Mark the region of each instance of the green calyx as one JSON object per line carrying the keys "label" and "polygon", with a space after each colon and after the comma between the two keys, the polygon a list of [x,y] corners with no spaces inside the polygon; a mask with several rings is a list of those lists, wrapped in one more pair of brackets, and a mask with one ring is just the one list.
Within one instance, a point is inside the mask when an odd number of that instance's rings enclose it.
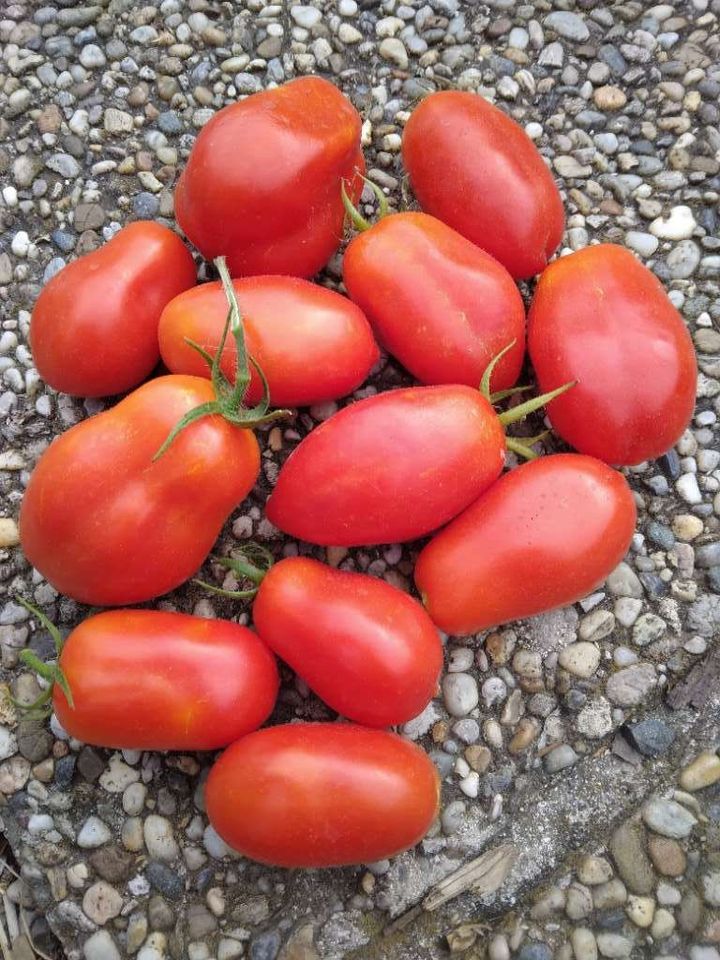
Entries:
{"label": "green calyx", "polygon": [[[186,343],[202,356],[210,368],[212,385],[215,393],[215,400],[200,405],[191,410],[180,419],[153,457],[153,461],[158,460],[166,451],[181,431],[197,420],[209,415],[219,415],[235,426],[249,429],[292,415],[290,410],[270,410],[270,396],[268,382],[262,370],[255,360],[247,354],[242,317],[230,274],[227,268],[225,257],[218,257],[214,262],[220,277],[229,308],[218,349],[213,356],[199,344],[187,338]],[[221,359],[229,333],[233,336],[236,346],[236,370],[234,385],[221,370]],[[244,403],[251,378],[251,366],[255,369],[262,383],[263,393],[260,402],[253,407],[247,408]]]}
{"label": "green calyx", "polygon": [[[571,381],[553,390],[511,408],[497,415],[500,422],[504,427],[523,420],[529,415],[545,406],[551,401],[574,387],[577,381]],[[487,401],[493,405],[502,400],[530,390],[529,386],[515,387],[493,393],[490,392],[490,383],[492,375],[498,363],[516,344],[514,339],[494,357],[484,372],[480,386],[480,391]],[[535,459],[538,455],[531,447],[547,437],[551,431],[544,431],[536,436],[522,439],[506,436],[507,449],[528,460]]]}
{"label": "green calyx", "polygon": [[[343,205],[349,220],[358,231],[363,232],[371,228],[373,224],[361,215],[359,211],[352,202],[347,192],[344,178],[341,182],[341,194]],[[378,201],[378,221],[389,213],[389,206],[387,198],[381,188],[376,184],[364,176],[360,175],[364,183],[371,187]]]}
{"label": "green calyx", "polygon": [[257,544],[250,542],[243,547],[235,557],[213,557],[214,561],[232,572],[240,584],[247,583],[253,585],[239,590],[227,590],[195,578],[193,582],[214,594],[233,599],[245,600],[251,599],[256,595],[262,581],[273,564],[273,557],[267,549]]}
{"label": "green calyx", "polygon": [[59,665],[59,661],[63,646],[63,640],[57,627],[36,607],[20,595],[16,595],[16,601],[26,608],[40,623],[47,630],[54,642],[57,658],[56,663],[49,663],[41,660],[31,650],[25,649],[20,652],[19,659],[45,681],[48,685],[41,695],[31,704],[23,704],[13,698],[13,704],[27,716],[45,718],[52,712],[51,701],[54,685],[58,684],[62,690],[70,707],[74,709],[74,702],[71,690],[66,677]]}

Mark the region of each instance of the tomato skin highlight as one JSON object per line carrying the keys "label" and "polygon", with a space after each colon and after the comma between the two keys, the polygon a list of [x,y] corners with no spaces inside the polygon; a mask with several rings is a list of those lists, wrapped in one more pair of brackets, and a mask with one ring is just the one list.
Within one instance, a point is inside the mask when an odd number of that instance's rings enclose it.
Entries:
{"label": "tomato skin highlight", "polygon": [[121,749],[164,750],[207,750],[221,748],[259,727],[272,712],[280,682],[275,658],[252,630],[228,621],[153,610],[119,610],[103,612],[84,621],[67,637],[59,663],[69,683],[75,706],[71,708],[58,685],[53,689],[53,706],[60,722],[69,735],[92,745]]}
{"label": "tomato skin highlight", "polygon": [[301,77],[272,90],[260,92],[222,109],[201,129],[175,190],[175,215],[183,231],[208,260],[224,254],[232,276],[284,274],[310,278],[326,264],[342,240],[344,216],[340,187],[343,179],[352,181],[348,189],[355,202],[359,199],[365,167],[360,144],[361,118],[351,103],[332,83],[319,77]]}
{"label": "tomato skin highlight", "polygon": [[252,489],[259,471],[260,452],[253,432],[232,425],[220,416],[203,417],[182,431],[159,460],[151,460],[179,419],[192,408],[215,398],[209,380],[173,375],[150,380],[112,408],[72,427],[53,441],[37,463],[24,496],[19,519],[21,546],[27,558],[59,592],[90,605],[111,606],[143,602],[179,586],[201,567],[228,516]]}
{"label": "tomato skin highlight", "polygon": [[432,762],[418,746],[394,734],[345,723],[295,723],[267,728],[249,735],[229,747],[211,770],[205,789],[206,810],[213,828],[234,849],[258,862],[285,867],[326,867],[365,863],[392,856],[418,843],[429,828],[438,810],[439,780]]}
{"label": "tomato skin highlight", "polygon": [[302,678],[317,695],[341,715],[366,726],[383,727],[404,723],[421,713],[435,694],[443,657],[438,631],[420,604],[411,597],[382,580],[359,573],[338,570],[310,558],[296,557],[286,558],[273,566],[261,584],[253,606],[253,623],[263,641]]}
{"label": "tomato skin highlight", "polygon": [[660,456],[675,444],[689,424],[696,403],[697,363],[692,340],[678,311],[673,306],[659,280],[627,250],[617,245],[601,244],[568,255],[551,264],[539,280],[529,314],[529,352],[542,390],[557,377],[577,380],[577,387],[548,404],[548,416],[556,432],[577,450],[615,465],[632,465]]}
{"label": "tomato skin highlight", "polygon": [[157,329],[161,311],[170,300],[196,283],[196,269],[192,256],[179,237],[170,229],[151,221],[138,221],[128,225],[100,248],[68,264],[45,285],[34,307],[30,328],[30,341],[34,363],[44,381],[58,391],[81,397],[104,397],[127,391],[147,378],[159,360]]}
{"label": "tomato skin highlight", "polygon": [[551,174],[537,149],[520,125],[482,97],[468,92],[442,91],[427,96],[415,109],[405,127],[402,144],[403,161],[413,190],[423,209],[444,222],[493,256],[517,279],[527,278],[541,271],[561,241],[565,219],[561,197]]}
{"label": "tomato skin highlight", "polygon": [[[265,276],[237,279],[233,283],[242,314],[248,353],[259,363],[268,381],[272,403],[276,406],[303,406],[327,402],[351,393],[361,385],[379,358],[379,351],[368,322],[359,307],[338,293],[296,277]],[[204,359],[184,341],[188,337],[214,355],[218,348],[227,313],[227,301],[219,281],[196,287],[177,297],[167,305],[160,319],[158,334],[163,361],[172,372],[209,377],[209,368]],[[233,338],[227,338],[220,366],[230,381],[234,381],[236,350]],[[262,388],[254,368],[246,402],[253,404],[261,400]]]}
{"label": "tomato skin highlight", "polygon": [[419,555],[414,580],[432,619],[443,630],[454,635],[466,635],[577,601],[599,586],[627,553],[635,528],[637,508],[625,477],[598,460],[578,454],[556,454],[530,461],[507,473],[464,512],[432,539]]}
{"label": "tomato skin highlight", "polygon": [[310,433],[286,460],[265,509],[269,521],[291,536],[321,545],[356,546],[398,542],[415,539],[437,529],[470,504],[501,473],[505,455],[505,435],[495,412],[477,389],[447,385],[394,390],[359,401],[339,411]]}
{"label": "tomato skin highlight", "polygon": [[500,360],[491,379],[494,391],[515,385],[523,361],[525,340],[525,312],[522,298],[510,275],[497,261],[445,224],[427,214],[410,212],[388,215],[352,240],[343,258],[343,278],[351,298],[363,309],[384,346],[423,384],[464,384],[477,387],[489,363],[514,340],[515,346]]}

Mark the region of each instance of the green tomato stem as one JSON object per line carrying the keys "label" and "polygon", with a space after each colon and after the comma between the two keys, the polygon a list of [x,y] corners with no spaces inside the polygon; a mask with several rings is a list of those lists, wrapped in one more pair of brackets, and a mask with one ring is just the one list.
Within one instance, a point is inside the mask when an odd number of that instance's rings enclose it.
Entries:
{"label": "green tomato stem", "polygon": [[[270,410],[270,393],[267,379],[258,363],[247,353],[242,316],[233,285],[224,256],[214,260],[228,304],[228,310],[219,345],[213,356],[193,340],[185,340],[209,365],[212,385],[215,393],[215,400],[201,404],[186,413],[173,428],[152,459],[156,461],[162,456],[180,433],[195,421],[210,415],[220,415],[230,423],[241,428],[250,429],[292,415],[290,410]],[[230,382],[221,369],[221,361],[228,335],[232,335],[236,346],[236,365],[234,383]],[[262,386],[262,397],[258,404],[251,408],[245,407],[245,399],[251,378],[251,365],[256,370]]]}
{"label": "green tomato stem", "polygon": [[70,707],[74,709],[74,701],[69,683],[59,664],[59,659],[64,645],[62,637],[56,625],[51,622],[42,611],[20,595],[16,595],[16,601],[26,608],[40,623],[48,632],[52,638],[55,648],[57,659],[57,663],[48,663],[41,660],[29,649],[22,650],[18,658],[50,685],[32,705],[24,706],[13,701],[19,708],[29,714],[35,713],[49,703],[54,685],[57,684],[63,691]]}
{"label": "green tomato stem", "polygon": [[[371,228],[373,224],[362,216],[359,211],[352,202],[347,192],[344,178],[341,182],[341,198],[347,215],[353,225],[358,231],[363,232]],[[363,182],[370,186],[374,193],[378,201],[378,220],[384,218],[389,212],[389,206],[387,198],[380,187],[366,177],[361,175]]]}

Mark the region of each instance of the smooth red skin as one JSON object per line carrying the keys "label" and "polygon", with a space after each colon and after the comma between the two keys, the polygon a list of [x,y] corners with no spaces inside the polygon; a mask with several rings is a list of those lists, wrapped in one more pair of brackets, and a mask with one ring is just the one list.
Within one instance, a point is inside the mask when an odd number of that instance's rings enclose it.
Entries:
{"label": "smooth red skin", "polygon": [[120,610],[103,612],[82,622],[68,637],[59,660],[73,695],[75,707],[71,708],[57,684],[53,691],[53,707],[64,730],[82,742],[109,748],[152,750],[208,750],[223,747],[259,727],[272,712],[280,682],[275,658],[252,630],[228,621],[150,610]]}
{"label": "smooth red skin", "polygon": [[20,512],[20,540],[26,557],[58,591],[86,604],[105,606],[124,605],[152,599],[182,584],[202,565],[229,514],[252,489],[259,471],[259,448],[253,432],[235,427],[219,416],[203,417],[181,432],[161,458],[153,463],[151,459],[183,414],[214,397],[210,382],[202,378],[174,375],[151,380],[110,409],[80,423],[56,438],[39,460],[28,485]]}
{"label": "smooth red skin", "polygon": [[415,108],[405,128],[402,146],[403,160],[414,192],[424,210],[440,219],[493,256],[517,279],[530,277],[542,271],[561,241],[565,221],[562,200],[551,173],[533,143],[518,124],[479,95],[467,92],[443,91],[429,95]]}
{"label": "smooth red skin", "polygon": [[34,363],[43,380],[56,390],[76,396],[101,397],[125,392],[145,380],[158,362],[160,356],[157,332],[160,314],[169,301],[196,283],[196,269],[192,256],[179,237],[166,227],[150,221],[138,221],[128,225],[100,248],[70,263],[47,283],[35,304],[30,325],[30,341]]}
{"label": "smooth red skin", "polygon": [[402,724],[421,713],[435,694],[444,655],[438,632],[423,607],[408,595],[380,579],[336,569],[307,557],[286,558],[271,568],[262,583],[253,605],[253,622],[261,638],[283,660],[334,710],[351,720],[374,728]]}
{"label": "smooth red skin", "polygon": [[636,509],[631,490],[623,476],[598,460],[578,454],[558,454],[531,461],[507,473],[421,550],[415,570],[415,581],[431,618],[442,630],[454,635],[465,635],[575,602],[600,585],[626,554],[635,529]]}
{"label": "smooth red skin", "polygon": [[325,867],[367,863],[394,855],[415,845],[426,833],[438,811],[439,781],[434,765],[418,746],[394,734],[351,724],[297,723],[267,728],[244,737],[226,750],[211,770],[205,789],[206,809],[212,826],[231,847],[253,860],[282,867]]}
{"label": "smooth red skin", "polygon": [[359,175],[366,171],[360,145],[361,118],[348,99],[331,83],[319,77],[303,77],[221,109],[201,130],[175,191],[175,217],[190,240],[208,260],[225,254],[232,276],[279,274],[311,277],[325,265],[342,241],[344,213],[341,197],[341,180],[353,180],[348,192],[356,203],[363,188]]}
{"label": "smooth red skin", "polygon": [[383,345],[422,383],[478,386],[488,365],[506,346],[515,341],[514,347],[499,361],[492,378],[492,388],[497,391],[514,385],[521,369],[525,343],[525,311],[522,298],[510,275],[497,261],[441,221],[424,213],[407,212],[385,217],[352,240],[343,258],[343,278],[350,297],[363,309]]}
{"label": "smooth red skin", "polygon": [[693,343],[682,319],[655,276],[626,249],[606,243],[588,248],[557,260],[541,275],[529,314],[529,351],[542,391],[553,384],[577,379],[577,386],[548,405],[548,416],[556,432],[577,450],[616,465],[631,465],[660,456],[673,446],[689,424],[696,403],[697,365]]}
{"label": "smooth red skin", "polygon": [[[248,353],[259,363],[268,381],[273,406],[302,406],[326,402],[349,394],[362,384],[379,358],[379,351],[367,319],[356,305],[336,292],[296,277],[266,276],[234,280],[234,286],[242,314]],[[175,298],[163,311],[158,330],[162,360],[172,372],[209,377],[208,365],[199,354],[186,343],[186,338],[192,339],[214,355],[218,349],[227,314],[227,301],[219,281],[196,287]],[[232,382],[235,376],[236,346],[231,336],[226,342],[220,367]],[[254,404],[261,399],[262,387],[254,370],[246,401]]]}
{"label": "smooth red skin", "polygon": [[505,462],[505,435],[494,410],[478,391],[465,386],[429,386],[389,391],[360,401],[341,410],[310,433],[292,453],[280,471],[276,485],[265,507],[269,521],[292,536],[319,545],[354,546],[401,542],[414,539],[434,531],[468,506],[498,477]]}

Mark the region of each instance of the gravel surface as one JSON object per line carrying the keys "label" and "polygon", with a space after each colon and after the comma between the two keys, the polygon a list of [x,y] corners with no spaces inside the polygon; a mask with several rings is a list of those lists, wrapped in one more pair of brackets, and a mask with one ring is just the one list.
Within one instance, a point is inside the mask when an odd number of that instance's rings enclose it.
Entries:
{"label": "gravel surface", "polygon": [[[20,920],[24,917],[40,950],[53,950],[52,927],[70,959],[311,960],[442,957],[449,950],[475,958],[533,960],[656,957],[720,960],[720,663],[713,645],[720,631],[720,248],[718,202],[720,191],[720,2],[627,3],[428,0],[322,0],[305,4],[190,0],[30,3],[5,1],[0,12],[0,423],[0,649],[5,682],[0,700],[0,815],[23,879],[4,871],[5,927],[17,940],[13,960],[30,956]],[[369,171],[397,209],[409,201],[399,157],[402,128],[414,104],[433,89],[460,88],[486,95],[519,121],[537,144],[560,183],[568,213],[565,251],[601,240],[625,244],[664,281],[693,334],[700,363],[697,415],[675,451],[627,471],[640,511],[631,553],[599,591],[576,605],[479,637],[447,640],[447,671],[438,697],[404,732],[429,749],[443,777],[443,811],[431,834],[417,849],[392,861],[338,871],[272,871],[232,855],[203,815],[202,783],[212,757],[99,751],[18,717],[8,695],[29,703],[39,694],[35,679],[16,665],[23,646],[49,658],[53,647],[12,596],[22,592],[67,630],[87,614],[30,570],[17,545],[16,515],[30,469],[52,437],[106,404],[60,397],[40,381],[26,345],[30,311],[42,284],[74,257],[95,248],[133,218],[155,218],[172,226],[172,188],[197,132],[219,107],[242,96],[312,71],[330,77],[360,109]],[[216,552],[223,553],[254,537],[279,556],[302,552],[409,587],[414,549],[323,550],[282,540],[261,513],[280,464],[306,432],[337,409],[331,403],[264,433],[260,486],[226,526]],[[501,839],[511,842],[518,858],[498,893],[467,894],[381,933],[445,876]],[[165,609],[247,619],[237,606],[186,586],[159,602]],[[287,673],[275,719],[331,719],[332,715]],[[410,381],[400,369],[385,360],[355,398]],[[340,257],[329,265],[322,282],[338,285]],[[221,584],[224,571],[208,563],[203,574]]]}

